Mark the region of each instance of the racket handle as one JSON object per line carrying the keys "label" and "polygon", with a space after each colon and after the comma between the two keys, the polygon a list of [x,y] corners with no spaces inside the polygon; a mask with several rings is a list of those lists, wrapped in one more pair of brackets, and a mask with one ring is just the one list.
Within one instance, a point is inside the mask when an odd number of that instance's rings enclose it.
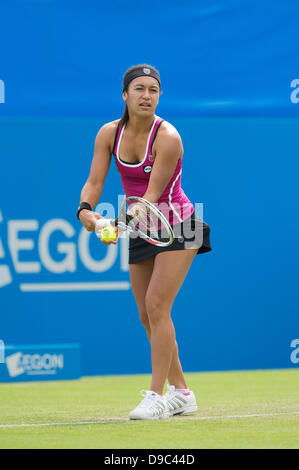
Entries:
{"label": "racket handle", "polygon": [[97,219],[96,223],[95,224],[95,232],[99,232],[105,227],[108,225],[111,225],[111,221],[112,223],[113,219],[100,218],[102,219]]}
{"label": "racket handle", "polygon": [[[103,218],[97,219],[96,223],[95,224],[95,232],[99,232],[105,227],[108,225],[115,227],[119,224],[118,223],[119,218],[118,217],[115,219],[109,219]],[[133,218],[134,217],[127,214],[126,215],[126,224],[129,225],[129,223]]]}
{"label": "racket handle", "polygon": [[[125,225],[127,225],[128,226],[131,221],[132,219],[133,221],[134,217],[130,215],[126,214],[125,216]],[[116,219],[111,219],[111,222],[110,222],[112,226],[118,226],[119,218],[118,216]],[[123,222],[124,224],[124,221],[122,221]]]}

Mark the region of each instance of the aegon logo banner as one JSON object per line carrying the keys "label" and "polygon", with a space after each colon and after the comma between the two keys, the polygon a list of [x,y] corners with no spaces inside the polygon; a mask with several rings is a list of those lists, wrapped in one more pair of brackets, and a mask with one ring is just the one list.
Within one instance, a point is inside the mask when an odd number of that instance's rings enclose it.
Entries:
{"label": "aegon logo banner", "polygon": [[[99,281],[99,273],[105,273],[114,267],[118,267],[120,271],[126,273],[128,269],[128,240],[126,236],[120,237],[118,245],[103,246],[95,236],[93,232],[89,232],[79,224],[80,230],[78,234],[70,222],[61,218],[50,219],[42,224],[36,219],[15,219],[5,220],[3,213],[0,208],[0,289],[14,282],[18,282],[19,289],[24,292],[53,291],[127,290],[131,287],[129,281],[115,280],[113,282]],[[79,278],[78,270],[82,273],[82,268],[90,274],[95,274],[95,280],[87,283]],[[51,282],[41,282],[43,272],[47,277],[51,276]],[[60,279],[62,274],[71,278],[71,282],[66,282]],[[30,281],[35,274],[38,282],[26,282],[26,278],[30,277]],[[97,244],[96,250],[91,250],[92,244]],[[7,242],[5,247],[3,240],[5,233]],[[115,215],[110,212],[107,216],[112,217]],[[101,259],[96,259],[96,256],[101,256]]]}
{"label": "aegon logo banner", "polygon": [[64,344],[24,345],[6,346],[6,354],[5,361],[6,367],[2,364],[0,368],[0,382],[9,382],[39,380],[66,380],[80,377],[81,373],[81,348],[80,344],[74,343],[66,343]]}
{"label": "aegon logo banner", "polygon": [[41,354],[25,354],[20,351],[6,357],[6,363],[9,375],[9,376],[13,378],[18,376],[22,374],[35,375],[52,375],[57,373],[57,369],[63,369],[64,365],[64,358],[63,354],[51,354],[47,353]]}

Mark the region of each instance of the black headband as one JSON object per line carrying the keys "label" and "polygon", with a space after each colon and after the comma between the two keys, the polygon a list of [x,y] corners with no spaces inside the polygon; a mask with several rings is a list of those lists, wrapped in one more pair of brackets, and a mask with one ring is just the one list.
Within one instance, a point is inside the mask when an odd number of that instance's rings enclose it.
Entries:
{"label": "black headband", "polygon": [[159,84],[161,88],[160,76],[158,71],[150,66],[144,67],[140,67],[135,69],[131,71],[126,73],[123,80],[123,91],[125,91],[132,80],[140,76],[149,76],[155,78],[159,83]]}

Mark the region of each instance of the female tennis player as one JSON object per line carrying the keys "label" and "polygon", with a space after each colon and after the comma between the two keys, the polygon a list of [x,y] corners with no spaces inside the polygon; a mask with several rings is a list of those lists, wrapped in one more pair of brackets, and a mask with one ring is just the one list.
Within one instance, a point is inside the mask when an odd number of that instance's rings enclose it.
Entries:
{"label": "female tennis player", "polygon": [[[143,399],[135,409],[129,413],[130,419],[161,419],[177,414],[187,414],[197,410],[196,398],[186,383],[179,358],[174,325],[171,318],[171,308],[195,256],[211,250],[209,235],[210,227],[195,215],[194,208],[181,187],[183,148],[181,137],[175,127],[155,114],[161,92],[161,84],[159,72],[152,65],[142,64],[129,68],[123,77],[123,97],[125,104],[125,110],[122,118],[105,124],[98,132],[89,176],[82,190],[77,216],[88,231],[94,231],[97,220],[102,216],[93,210],[100,198],[113,154],[126,197],[133,196],[142,197],[152,203],[167,205],[170,224],[179,235],[170,246],[164,247],[155,246],[138,237],[130,238],[129,249],[129,270],[131,283],[141,322],[145,328],[151,347],[152,380],[149,390],[142,391]],[[168,379],[167,392],[163,395],[164,386]]]}

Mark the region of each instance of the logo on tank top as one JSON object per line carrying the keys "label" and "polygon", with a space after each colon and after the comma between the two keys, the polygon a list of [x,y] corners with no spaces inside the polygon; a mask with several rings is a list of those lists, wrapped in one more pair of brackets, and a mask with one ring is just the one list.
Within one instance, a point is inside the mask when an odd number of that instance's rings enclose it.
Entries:
{"label": "logo on tank top", "polygon": [[143,169],[144,173],[150,173],[152,170],[152,165],[145,165],[147,166],[143,166]]}
{"label": "logo on tank top", "polygon": [[148,68],[143,68],[143,72],[148,75],[150,74],[150,69]]}
{"label": "logo on tank top", "polygon": [[154,156],[150,154],[148,157],[149,161],[153,162],[154,160]]}

